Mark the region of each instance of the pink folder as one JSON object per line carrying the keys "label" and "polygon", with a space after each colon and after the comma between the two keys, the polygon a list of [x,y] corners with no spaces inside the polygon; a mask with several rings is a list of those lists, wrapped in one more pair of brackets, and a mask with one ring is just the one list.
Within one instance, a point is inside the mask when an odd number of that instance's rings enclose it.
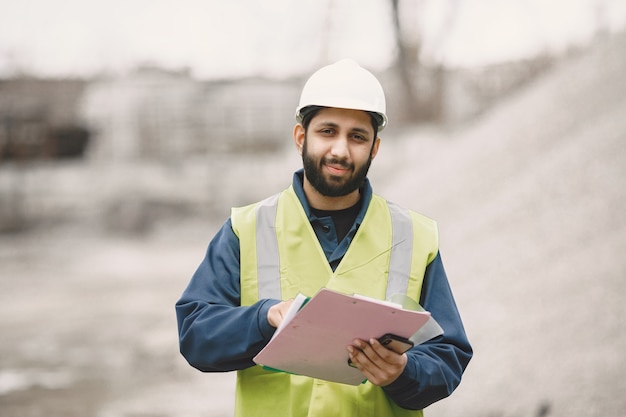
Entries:
{"label": "pink folder", "polygon": [[346,348],[356,337],[366,341],[372,338],[378,338],[388,333],[409,338],[427,322],[431,313],[406,310],[400,307],[376,300],[342,294],[324,288],[319,291],[317,295],[308,301],[292,319],[279,330],[260,353],[254,357],[255,363],[278,370],[335,382],[353,385],[359,385],[365,378],[359,370],[348,365],[348,354]]}

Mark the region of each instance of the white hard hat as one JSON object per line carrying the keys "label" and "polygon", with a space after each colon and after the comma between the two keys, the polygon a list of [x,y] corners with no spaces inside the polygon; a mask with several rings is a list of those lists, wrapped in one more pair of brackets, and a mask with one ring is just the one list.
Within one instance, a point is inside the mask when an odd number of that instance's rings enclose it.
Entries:
{"label": "white hard hat", "polygon": [[386,103],[383,88],[374,75],[360,66],[354,60],[344,59],[324,67],[315,72],[307,81],[302,91],[299,104],[296,110],[296,119],[300,124],[303,118],[302,110],[309,106],[318,106],[362,110],[380,115],[378,128],[381,132],[387,124]]}

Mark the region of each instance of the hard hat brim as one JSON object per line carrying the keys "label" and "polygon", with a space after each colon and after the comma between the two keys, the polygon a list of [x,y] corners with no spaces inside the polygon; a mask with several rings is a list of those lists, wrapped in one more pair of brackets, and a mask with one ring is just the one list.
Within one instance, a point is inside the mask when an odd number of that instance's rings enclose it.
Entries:
{"label": "hard hat brim", "polygon": [[388,121],[386,115],[378,111],[367,109],[364,103],[356,101],[345,101],[339,105],[310,104],[299,107],[296,110],[295,116],[297,123],[302,123],[304,116],[304,109],[315,106],[330,108],[337,108],[351,110],[358,110],[370,113],[374,113],[377,117],[378,121],[378,132],[382,131],[386,126]]}

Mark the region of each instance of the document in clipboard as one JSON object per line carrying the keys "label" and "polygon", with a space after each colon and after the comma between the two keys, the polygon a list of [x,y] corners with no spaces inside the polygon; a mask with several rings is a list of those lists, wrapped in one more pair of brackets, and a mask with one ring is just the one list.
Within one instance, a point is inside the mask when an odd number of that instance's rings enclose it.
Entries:
{"label": "document in clipboard", "polygon": [[380,337],[388,333],[409,338],[429,321],[430,313],[423,311],[413,311],[404,309],[398,305],[365,297],[348,295],[323,288],[311,300],[301,295],[295,298],[292,307],[268,344],[253,359],[255,363],[277,370],[345,384],[357,385],[363,382],[365,376],[357,369],[349,366],[346,348],[356,338],[367,340]]}

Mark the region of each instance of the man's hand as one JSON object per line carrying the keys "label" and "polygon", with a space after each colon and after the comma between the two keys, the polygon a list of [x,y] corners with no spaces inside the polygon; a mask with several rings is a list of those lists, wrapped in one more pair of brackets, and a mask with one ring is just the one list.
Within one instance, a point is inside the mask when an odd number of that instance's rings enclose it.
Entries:
{"label": "man's hand", "polygon": [[351,361],[363,374],[372,384],[379,386],[385,386],[390,384],[400,376],[407,364],[407,358],[406,354],[399,354],[388,349],[383,346],[375,339],[370,339],[369,343],[359,339],[355,339],[353,344],[347,347]]}
{"label": "man's hand", "polygon": [[273,306],[268,310],[267,319],[269,323],[272,327],[277,328],[283,320],[293,301],[292,299],[286,301],[282,301],[279,303]]}

